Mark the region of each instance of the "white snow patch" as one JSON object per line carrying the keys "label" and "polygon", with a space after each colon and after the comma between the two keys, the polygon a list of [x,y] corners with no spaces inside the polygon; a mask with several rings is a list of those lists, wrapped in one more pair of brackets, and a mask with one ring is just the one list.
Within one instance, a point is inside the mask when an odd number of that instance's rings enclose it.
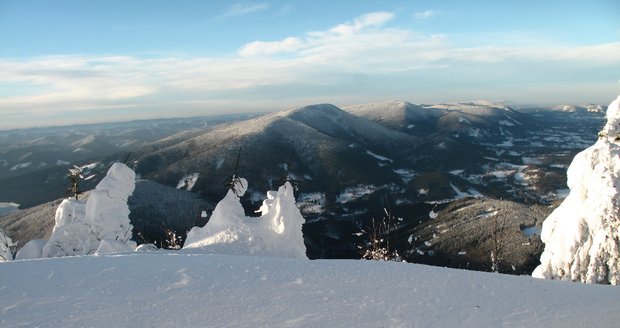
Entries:
{"label": "white snow patch", "polygon": [[534,235],[540,235],[541,233],[541,228],[539,228],[535,226],[531,226],[529,227],[523,227],[521,230],[521,231],[524,235],[528,237],[532,237]]}
{"label": "white snow patch", "polygon": [[30,166],[33,163],[29,162],[25,162],[27,163],[21,163],[13,166],[10,170],[13,171],[20,169],[26,168]]}
{"label": "white snow patch", "polygon": [[6,215],[11,213],[18,212],[20,204],[19,204],[12,202],[0,202],[0,216]]}
{"label": "white snow patch", "polygon": [[376,191],[377,187],[373,185],[361,185],[361,184],[354,187],[350,187],[345,189],[342,193],[337,196],[336,201],[338,203],[347,203],[356,200],[360,198],[371,194]]}
{"label": "white snow patch", "polygon": [[459,123],[464,123],[469,125],[473,125],[472,124],[467,118],[460,116],[458,119]]}
{"label": "white snow patch", "polygon": [[188,191],[191,191],[197,181],[199,177],[199,173],[193,173],[186,175],[182,178],[179,181],[176,188],[179,189],[184,189]]}
{"label": "white snow patch", "polygon": [[469,189],[466,193],[458,189],[454,184],[450,183],[450,185],[456,194],[456,199],[459,199],[469,197],[473,197],[478,198],[483,196],[482,194],[477,191],[473,189]]}
{"label": "white snow patch", "polygon": [[381,161],[393,163],[393,160],[384,156],[379,155],[369,150],[366,150],[366,154],[367,154]]}
{"label": "white snow patch", "polygon": [[221,158],[223,159],[218,159],[216,163],[216,169],[220,169],[225,161],[225,159]]}
{"label": "white snow patch", "polygon": [[92,174],[94,175],[90,175],[84,178],[85,181],[87,181],[97,176],[96,174]]}
{"label": "white snow patch", "polygon": [[415,176],[416,176],[416,172],[414,170],[402,168],[400,169],[393,169],[393,172],[399,175],[402,181],[406,184],[407,184],[412,181]]}
{"label": "white snow patch", "polygon": [[505,141],[497,145],[497,146],[502,147],[514,147],[514,139],[512,138],[507,138]]}
{"label": "white snow patch", "polygon": [[542,160],[541,158],[531,157],[522,157],[522,160],[523,164],[528,165],[540,165],[542,164]]}
{"label": "white snow patch", "polygon": [[298,196],[298,200],[297,204],[300,210],[304,214],[318,214],[323,213],[326,199],[325,193],[314,192],[316,193],[303,193]]}
{"label": "white snow patch", "polygon": [[476,138],[480,138],[481,136],[481,132],[479,128],[470,128],[468,132],[468,135],[471,137]]}
{"label": "white snow patch", "polygon": [[500,123],[498,124],[505,126],[514,126],[515,124],[506,120],[502,120],[498,122]]}
{"label": "white snow patch", "polygon": [[79,167],[83,172],[86,171],[91,170],[97,167],[100,163],[101,162],[93,162],[95,163],[91,163],[83,165]]}
{"label": "white snow patch", "polygon": [[68,165],[71,163],[63,160],[58,159],[57,158],[56,163],[57,166]]}

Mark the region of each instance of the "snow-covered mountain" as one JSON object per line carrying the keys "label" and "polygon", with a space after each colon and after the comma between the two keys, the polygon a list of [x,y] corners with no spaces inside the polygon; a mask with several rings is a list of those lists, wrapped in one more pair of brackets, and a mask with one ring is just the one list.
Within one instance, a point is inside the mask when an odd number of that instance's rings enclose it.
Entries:
{"label": "snow-covered mountain", "polygon": [[[310,258],[349,258],[358,256],[355,245],[361,241],[355,235],[373,219],[383,217],[385,207],[402,219],[402,230],[427,222],[430,208],[439,211],[453,201],[467,197],[485,197],[535,203],[550,204],[565,190],[565,170],[572,156],[594,141],[603,121],[601,113],[567,113],[544,110],[520,113],[502,104],[483,102],[431,105],[415,105],[404,102],[390,102],[347,107],[343,110],[335,106],[326,104],[308,106],[237,121],[225,121],[200,129],[179,132],[134,149],[128,163],[140,177],[161,184],[186,190],[214,205],[226,192],[224,181],[234,172],[237,156],[241,148],[237,172],[250,181],[250,188],[241,201],[248,216],[257,216],[253,212],[261,206],[266,190],[276,190],[287,173],[296,183],[298,204],[305,219],[304,234]],[[66,187],[66,163],[65,166],[40,168],[31,173],[1,178],[0,200],[31,206],[61,197]],[[93,189],[113,162],[125,159],[127,153],[123,152],[76,162],[84,171],[83,190]],[[180,224],[168,220],[165,225],[182,233],[190,228],[189,223],[204,222],[193,213],[178,217]],[[147,207],[141,207],[140,213],[163,213],[156,201]],[[408,252],[413,248],[406,242],[408,234],[400,230],[397,234]],[[162,230],[159,220],[145,229],[153,232]]]}

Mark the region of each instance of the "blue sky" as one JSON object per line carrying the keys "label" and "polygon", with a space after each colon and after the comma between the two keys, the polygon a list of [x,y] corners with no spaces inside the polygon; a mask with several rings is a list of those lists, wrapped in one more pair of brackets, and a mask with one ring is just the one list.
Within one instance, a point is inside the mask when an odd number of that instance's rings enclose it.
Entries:
{"label": "blue sky", "polygon": [[236,112],[275,110],[314,103],[331,103],[342,105],[399,99],[419,103],[463,101],[483,99],[509,101],[526,104],[607,103],[620,93],[620,2],[616,0],[570,1],[185,1],[28,1],[0,1],[0,129],[33,126],[112,121],[143,118],[191,116]]}

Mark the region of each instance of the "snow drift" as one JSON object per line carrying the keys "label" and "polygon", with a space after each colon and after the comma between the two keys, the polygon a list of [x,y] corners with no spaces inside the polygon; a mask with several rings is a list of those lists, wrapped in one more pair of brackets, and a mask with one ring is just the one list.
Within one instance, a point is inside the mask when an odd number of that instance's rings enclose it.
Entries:
{"label": "snow drift", "polygon": [[304,220],[295,204],[295,200],[292,186],[288,181],[276,191],[267,191],[267,198],[259,210],[262,214],[260,218],[246,217],[242,206],[239,201],[239,197],[243,195],[247,189],[247,181],[241,177],[234,187],[235,191],[229,190],[227,194],[216,206],[207,224],[203,227],[194,227],[187,235],[184,249],[193,252],[199,252],[240,255],[258,255],[262,256],[307,259],[302,233],[302,227]]}
{"label": "snow drift", "polygon": [[174,251],[161,251],[110,256],[84,256],[0,263],[0,326],[4,328],[31,327],[307,327],[474,327],[478,328],[497,327],[617,327],[620,320],[620,289],[609,286],[561,283],[521,276],[513,276],[401,263],[352,260],[320,260],[310,261],[260,257],[190,254]]}
{"label": "snow drift", "polygon": [[541,265],[534,270],[533,276],[539,278],[569,280],[590,283],[608,283],[616,285],[620,282],[620,107],[620,96],[609,105],[607,112],[607,123],[600,133],[598,141],[592,146],[576,155],[567,172],[567,183],[570,189],[570,194],[563,202],[544,222],[541,237],[546,246],[541,258]]}
{"label": "snow drift", "polygon": [[57,257],[64,256],[96,254],[134,250],[136,246],[135,242],[129,240],[131,236],[132,226],[129,220],[129,209],[127,205],[127,199],[133,193],[135,186],[135,172],[125,165],[120,163],[114,163],[109,170],[106,177],[101,181],[91,193],[88,200],[65,199],[59,206],[56,212],[54,229],[49,241],[44,245],[41,253],[41,257]]}

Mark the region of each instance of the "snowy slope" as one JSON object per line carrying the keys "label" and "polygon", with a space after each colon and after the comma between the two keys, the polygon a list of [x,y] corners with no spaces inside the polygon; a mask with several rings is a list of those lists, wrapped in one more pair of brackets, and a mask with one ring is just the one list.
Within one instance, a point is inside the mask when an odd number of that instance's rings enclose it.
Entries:
{"label": "snowy slope", "polygon": [[344,107],[343,110],[355,115],[383,124],[389,127],[396,128],[416,129],[433,128],[425,126],[428,121],[435,121],[447,112],[443,109],[439,108],[426,108],[406,102],[400,101],[391,101],[393,102],[363,104]]}
{"label": "snowy slope", "polygon": [[116,256],[88,256],[0,263],[0,326],[6,327],[320,327],[616,327],[620,317],[617,307],[620,301],[620,290],[611,286],[589,285],[441,268],[410,264],[352,260],[327,260],[311,261],[214,255],[191,255],[167,252],[155,252]]}

